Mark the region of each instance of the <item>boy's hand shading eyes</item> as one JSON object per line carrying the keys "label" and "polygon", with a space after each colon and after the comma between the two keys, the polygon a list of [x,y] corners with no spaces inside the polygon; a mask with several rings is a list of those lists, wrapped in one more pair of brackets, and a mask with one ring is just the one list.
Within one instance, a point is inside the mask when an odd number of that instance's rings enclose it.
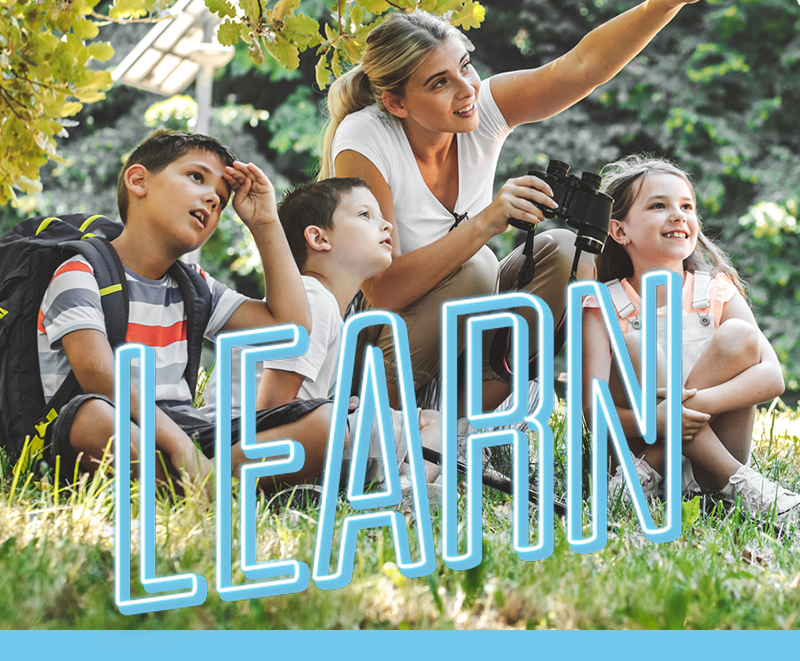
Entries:
{"label": "boy's hand shading eyes", "polygon": [[224,178],[234,191],[233,208],[242,220],[251,230],[261,225],[266,225],[278,222],[276,194],[273,185],[260,168],[251,163],[245,164],[236,160],[233,165],[225,168]]}

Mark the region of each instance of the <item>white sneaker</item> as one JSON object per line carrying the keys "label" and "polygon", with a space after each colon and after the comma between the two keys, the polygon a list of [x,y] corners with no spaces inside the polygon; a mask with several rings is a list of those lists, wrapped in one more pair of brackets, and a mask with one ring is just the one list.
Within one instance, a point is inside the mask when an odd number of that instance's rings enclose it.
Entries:
{"label": "white sneaker", "polygon": [[[460,418],[457,422],[457,454],[458,460],[465,464],[467,463],[467,436],[478,433],[478,431],[471,426],[467,418]],[[486,469],[490,462],[491,456],[491,450],[488,448],[483,448],[482,453],[483,457],[482,468]]]}
{"label": "white sneaker", "polygon": [[[644,495],[648,500],[659,497],[663,478],[659,473],[648,464],[644,458],[638,458],[633,455],[632,456],[639,480],[641,484]],[[608,499],[610,504],[619,499],[624,503],[630,503],[631,499],[630,494],[625,484],[625,480],[621,465],[618,465],[614,475],[609,479],[608,486]]]}
{"label": "white sneaker", "polygon": [[731,478],[726,486],[722,491],[723,496],[730,498],[738,495],[742,500],[749,511],[754,514],[760,513],[770,515],[774,512],[777,520],[782,522],[794,517],[800,512],[800,495],[790,491],[776,484],[763,476],[748,466],[741,466]]}
{"label": "white sneaker", "polygon": [[682,495],[684,498],[691,499],[703,492],[696,480],[694,474],[691,462],[684,456],[682,459]]}

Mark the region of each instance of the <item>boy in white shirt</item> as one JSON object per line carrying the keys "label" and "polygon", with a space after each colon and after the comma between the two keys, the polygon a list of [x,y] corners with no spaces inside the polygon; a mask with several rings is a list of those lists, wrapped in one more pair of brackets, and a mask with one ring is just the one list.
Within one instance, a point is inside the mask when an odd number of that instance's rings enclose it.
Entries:
{"label": "boy in white shirt", "polygon": [[[334,390],[340,335],[345,310],[364,282],[388,268],[392,260],[391,224],[382,217],[379,204],[364,181],[353,178],[333,178],[298,187],[287,193],[279,207],[279,216],[306,289],[312,316],[308,350],[303,356],[265,362],[256,401],[258,409],[279,406],[297,399],[331,398]],[[418,415],[422,445],[439,450],[439,412],[422,409]],[[367,481],[383,482],[382,464],[377,443],[372,442],[367,469]],[[401,413],[392,411],[398,462],[402,476],[405,472],[404,461],[407,452],[401,431]],[[439,472],[439,467],[426,461],[426,479],[433,483]],[[348,444],[344,459],[348,458],[353,444]]]}

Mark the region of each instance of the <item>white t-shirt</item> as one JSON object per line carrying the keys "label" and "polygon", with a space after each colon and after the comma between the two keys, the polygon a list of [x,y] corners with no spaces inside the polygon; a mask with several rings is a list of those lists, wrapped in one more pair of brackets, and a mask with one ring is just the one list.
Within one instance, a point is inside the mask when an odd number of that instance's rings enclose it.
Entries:
{"label": "white t-shirt", "polygon": [[[352,150],[368,158],[381,173],[392,192],[395,215],[399,233],[401,254],[407,253],[430,244],[445,236],[453,225],[454,217],[438,200],[429,189],[422,176],[404,130],[399,120],[391,114],[382,112],[374,105],[348,115],[339,125],[332,144],[332,159],[344,150]],[[493,179],[501,148],[511,129],[493,99],[489,79],[482,83],[478,96],[479,127],[469,133],[458,133],[459,191],[454,211],[458,214],[468,213],[470,218],[487,207],[493,199]]]}
{"label": "white t-shirt", "polygon": [[[311,312],[311,332],[309,336],[309,348],[303,356],[257,363],[254,386],[257,390],[264,368],[277,369],[296,373],[306,377],[296,396],[301,399],[330,398],[334,390],[340,333],[343,322],[336,299],[315,277],[302,276]],[[241,347],[233,351],[232,359],[231,408],[233,417],[237,417],[241,414],[240,384]],[[201,409],[202,413],[215,421],[215,378],[210,378],[205,394],[206,405]]]}
{"label": "white t-shirt", "polygon": [[293,372],[306,377],[297,395],[299,399],[331,398],[334,390],[340,334],[343,323],[336,298],[314,277],[302,276],[311,312],[311,332],[309,336],[309,348],[304,355],[294,358],[288,358],[260,363],[257,372],[259,380],[263,369],[275,369]]}

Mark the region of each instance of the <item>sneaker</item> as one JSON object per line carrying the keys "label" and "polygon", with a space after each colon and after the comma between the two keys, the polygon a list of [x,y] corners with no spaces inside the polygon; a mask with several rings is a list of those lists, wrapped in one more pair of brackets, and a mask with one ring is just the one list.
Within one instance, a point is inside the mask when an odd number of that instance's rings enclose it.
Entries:
{"label": "sneaker", "polygon": [[696,480],[694,474],[691,462],[684,456],[682,459],[682,496],[689,500],[701,494],[702,490]]}
{"label": "sneaker", "polygon": [[[458,461],[467,464],[467,436],[478,433],[478,431],[471,426],[467,418],[460,418],[457,422],[457,453]],[[491,452],[490,448],[483,448],[482,452],[483,456],[483,469],[485,470],[489,465],[491,457]]]}
{"label": "sneaker", "polygon": [[[659,498],[663,478],[659,473],[648,464],[644,458],[638,458],[631,454],[644,495],[648,499]],[[618,465],[614,474],[610,479],[608,483],[608,497],[610,504],[619,499],[624,503],[631,503],[630,493],[626,487],[622,466]]]}
{"label": "sneaker", "polygon": [[[410,479],[405,476],[401,476],[400,480],[401,490],[401,500],[398,507],[403,511],[413,511],[414,507],[412,483]],[[434,482],[425,484],[428,496],[428,502],[430,510],[438,509],[441,504],[442,496],[441,473]]]}
{"label": "sneaker", "polygon": [[723,496],[730,499],[739,496],[749,511],[754,514],[762,513],[769,516],[774,512],[777,520],[782,522],[794,517],[800,512],[800,495],[790,491],[776,484],[763,476],[748,466],[741,466],[731,478],[726,486],[722,491]]}

